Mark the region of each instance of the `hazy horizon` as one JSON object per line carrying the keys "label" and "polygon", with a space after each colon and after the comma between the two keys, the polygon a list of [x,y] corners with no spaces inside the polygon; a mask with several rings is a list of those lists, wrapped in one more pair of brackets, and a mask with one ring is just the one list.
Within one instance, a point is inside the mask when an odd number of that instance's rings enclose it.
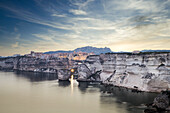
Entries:
{"label": "hazy horizon", "polygon": [[[60,48],[59,50],[53,50],[53,51],[51,51],[49,50],[49,51],[34,51],[34,52],[41,52],[41,53],[45,53],[45,52],[55,52],[55,51],[74,51],[75,49],[72,50],[70,49],[70,50],[61,50]],[[152,51],[152,49],[143,49],[143,50],[132,50],[132,51],[113,51],[111,50],[112,52],[134,52],[135,51],[151,50]],[[15,55],[18,55],[18,53],[15,53],[11,55],[7,55],[7,56],[1,56],[1,57],[10,57],[10,56],[15,56]],[[25,55],[25,54],[30,54],[32,51],[30,51],[28,53],[20,54],[19,55]],[[98,48],[105,48],[105,47],[98,47]],[[162,49],[163,51],[165,50],[168,50],[168,49],[164,49],[164,50]],[[88,46],[84,46],[84,47],[88,47]],[[157,49],[157,50],[161,50],[161,49]],[[93,47],[93,46],[90,46],[90,47]],[[81,47],[78,47],[78,48],[81,48]],[[169,51],[170,51],[170,48]],[[108,47],[107,47],[108,48]],[[77,48],[76,48],[77,49]],[[156,49],[155,49],[156,50]]]}
{"label": "hazy horizon", "polygon": [[14,54],[27,54],[31,51],[44,52],[50,51],[65,50],[73,50],[77,48],[86,46],[101,47],[107,47],[116,52],[119,51],[128,51],[130,52],[136,50],[170,50],[170,0],[111,0],[53,0],[49,1],[43,0],[28,0],[30,1],[22,0],[0,0],[0,56],[10,56]]}

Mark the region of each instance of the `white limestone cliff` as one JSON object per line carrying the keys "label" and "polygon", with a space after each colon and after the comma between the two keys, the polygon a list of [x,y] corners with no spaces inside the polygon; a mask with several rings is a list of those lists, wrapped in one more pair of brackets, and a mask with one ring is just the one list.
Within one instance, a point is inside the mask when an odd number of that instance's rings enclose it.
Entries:
{"label": "white limestone cliff", "polygon": [[[125,87],[130,88],[135,88],[142,91],[155,92],[160,92],[161,90],[165,90],[170,88],[170,53],[149,53],[131,54],[123,53],[125,54],[120,53],[122,54],[107,54],[95,55],[87,57],[85,64],[87,65],[89,69],[94,68],[95,68],[97,72],[98,70],[102,70],[102,72],[100,75],[102,81],[108,84],[113,84],[113,85]],[[104,81],[116,70],[116,72],[109,82],[107,81],[108,82]]]}

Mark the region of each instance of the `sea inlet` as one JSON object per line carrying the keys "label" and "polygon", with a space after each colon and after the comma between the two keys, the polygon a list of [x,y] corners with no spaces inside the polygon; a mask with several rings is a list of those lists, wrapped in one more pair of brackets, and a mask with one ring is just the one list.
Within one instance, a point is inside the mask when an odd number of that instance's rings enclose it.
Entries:
{"label": "sea inlet", "polygon": [[63,81],[61,82],[57,80],[57,76],[54,74],[47,74],[27,72],[4,72],[0,71],[0,113],[142,113],[145,108],[144,104],[152,102],[154,98],[158,94],[144,92],[138,93],[131,92],[131,90],[123,89],[115,87],[113,92],[108,94],[109,93],[103,93],[102,89],[105,88],[101,85],[90,85],[86,83],[79,83],[75,80],[70,80],[70,82]]}

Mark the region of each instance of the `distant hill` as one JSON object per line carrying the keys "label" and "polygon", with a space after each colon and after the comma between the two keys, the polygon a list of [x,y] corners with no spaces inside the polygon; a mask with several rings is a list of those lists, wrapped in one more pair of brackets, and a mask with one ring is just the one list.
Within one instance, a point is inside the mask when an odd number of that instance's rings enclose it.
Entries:
{"label": "distant hill", "polygon": [[[74,51],[77,52],[81,52],[79,51],[84,52],[91,53],[92,52],[97,55],[101,54],[102,53],[132,53],[130,52],[121,52],[123,51],[117,52],[112,52],[110,48],[104,47],[106,48],[100,48],[89,46],[84,47],[78,48],[74,50],[65,51],[61,50],[57,51],[52,51],[46,52],[43,54],[48,54],[63,53],[73,53]],[[170,50],[141,50],[143,51],[139,51],[144,53],[147,52],[170,52]]]}
{"label": "distant hill", "polygon": [[74,51],[64,51],[60,50],[58,51],[51,51],[43,53],[45,54],[49,54],[62,53],[72,53]]}
{"label": "distant hill", "polygon": [[86,46],[86,47],[77,48],[77,49],[70,51],[72,50],[68,51],[61,51],[63,50],[57,51],[52,51],[46,52],[43,54],[48,54],[61,53],[73,53],[74,51],[77,52],[81,52],[79,51],[84,52],[91,53],[92,52],[97,55],[103,53],[108,53],[112,52],[110,48],[104,47],[106,48],[99,48],[90,46]]}
{"label": "distant hill", "polygon": [[90,53],[92,52],[96,54],[97,55],[103,53],[107,53],[112,52],[110,48],[104,47],[106,48],[98,48],[90,46],[88,46],[84,47],[78,48],[73,51],[78,52],[80,51]]}
{"label": "distant hill", "polygon": [[141,50],[143,51],[139,51],[142,52],[170,52],[170,50]]}

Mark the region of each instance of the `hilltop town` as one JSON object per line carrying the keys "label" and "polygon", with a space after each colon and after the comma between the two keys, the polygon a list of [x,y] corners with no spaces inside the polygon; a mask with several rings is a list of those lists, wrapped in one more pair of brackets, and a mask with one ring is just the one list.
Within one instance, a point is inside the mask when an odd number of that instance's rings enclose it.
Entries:
{"label": "hilltop town", "polygon": [[[72,51],[53,51],[42,53],[44,52],[36,52],[32,51],[28,54],[22,55],[17,54],[9,57],[6,57],[0,58],[0,69],[11,70],[29,71],[36,72],[57,73],[58,70],[63,69],[70,69],[78,65],[78,63],[82,63],[87,57],[91,55],[95,55],[95,53],[99,54],[100,53],[106,53],[111,51],[110,49],[106,48],[99,48],[87,46],[87,47],[78,48]],[[92,52],[93,51],[95,52]]]}

